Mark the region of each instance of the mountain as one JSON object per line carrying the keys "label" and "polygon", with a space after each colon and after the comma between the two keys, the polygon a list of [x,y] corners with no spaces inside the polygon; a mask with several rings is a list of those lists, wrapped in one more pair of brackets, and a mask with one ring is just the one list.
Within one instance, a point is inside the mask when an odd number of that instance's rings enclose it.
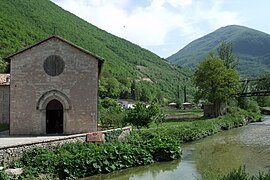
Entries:
{"label": "mountain", "polygon": [[[153,99],[156,96],[163,96],[169,99],[174,99],[177,95],[179,85],[183,84],[182,81],[186,76],[190,76],[191,71],[186,68],[181,68],[168,62],[167,60],[161,58],[155,54],[132,43],[126,40],[113,35],[81,19],[73,14],[66,11],[49,0],[1,0],[0,13],[0,60],[9,54],[13,53],[20,49],[32,44],[51,35],[55,34],[62,37],[83,48],[99,56],[103,57],[105,61],[102,72],[102,79],[114,77],[117,80],[116,85],[119,87],[127,86],[126,80],[143,84],[142,90],[149,91]],[[127,92],[131,92],[131,88],[129,84]],[[141,94],[146,94],[142,91]]]}
{"label": "mountain", "polygon": [[217,47],[219,46],[222,41],[227,42],[233,42],[233,53],[238,57],[240,61],[237,69],[243,77],[250,77],[255,76],[259,74],[264,71],[270,71],[270,35],[253,29],[242,26],[234,25],[229,26],[223,27],[217,30],[190,43],[178,52],[167,58],[171,62],[178,64],[194,67],[201,61],[212,51],[216,52]]}

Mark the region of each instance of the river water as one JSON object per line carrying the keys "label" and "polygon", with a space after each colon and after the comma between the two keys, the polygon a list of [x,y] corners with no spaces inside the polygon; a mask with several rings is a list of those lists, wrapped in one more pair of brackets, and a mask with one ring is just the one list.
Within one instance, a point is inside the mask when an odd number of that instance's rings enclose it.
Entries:
{"label": "river water", "polygon": [[270,116],[266,116],[264,122],[254,123],[244,127],[222,132],[207,138],[191,143],[181,145],[183,152],[182,159],[174,161],[161,163],[156,163],[146,166],[127,169],[107,174],[96,175],[85,179],[90,180],[110,180],[172,180],[176,179],[191,180],[203,179],[201,177],[211,177],[211,174],[214,174],[218,172],[227,173],[244,165],[246,169],[250,174],[258,174],[259,171],[263,171],[268,172],[270,169]]}

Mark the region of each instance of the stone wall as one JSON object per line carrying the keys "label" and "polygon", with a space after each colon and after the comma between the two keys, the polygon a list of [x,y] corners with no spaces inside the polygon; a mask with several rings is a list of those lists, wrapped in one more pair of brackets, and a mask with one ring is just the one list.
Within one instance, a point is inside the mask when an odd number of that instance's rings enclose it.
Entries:
{"label": "stone wall", "polygon": [[[72,135],[60,137],[55,138],[57,139],[49,140],[44,140],[39,142],[23,144],[24,145],[15,145],[7,147],[0,147],[0,166],[2,162],[5,165],[9,165],[12,161],[17,160],[22,157],[23,153],[32,149],[37,148],[43,148],[54,149],[64,144],[79,142],[85,142],[86,140],[87,134],[79,134],[75,135]],[[104,134],[113,131],[117,131],[121,130],[121,134],[118,137],[118,139],[123,139],[127,136],[129,135],[132,130],[132,126],[127,126],[129,127],[120,128],[113,130],[100,131]]]}
{"label": "stone wall", "polygon": [[20,158],[23,154],[25,152],[35,148],[43,148],[54,149],[59,146],[64,144],[78,142],[78,141],[83,142],[85,142],[86,134],[82,134],[78,135],[74,135],[57,139],[44,141],[35,143],[24,144],[22,145],[18,145],[7,147],[0,148],[0,162],[1,162],[6,165],[10,164],[11,162]]}
{"label": "stone wall", "polygon": [[0,124],[8,124],[9,122],[9,85],[0,85]]}

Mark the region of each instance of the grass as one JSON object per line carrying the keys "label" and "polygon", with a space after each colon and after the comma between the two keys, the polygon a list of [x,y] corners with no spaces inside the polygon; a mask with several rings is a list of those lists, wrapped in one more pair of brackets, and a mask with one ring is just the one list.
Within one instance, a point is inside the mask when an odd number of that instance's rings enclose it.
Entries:
{"label": "grass", "polygon": [[151,124],[150,127],[151,128],[168,127],[172,127],[176,126],[178,127],[185,126],[189,126],[193,124],[191,123],[193,123],[204,121],[206,122],[212,119],[210,118],[205,118],[203,117],[199,119],[195,118],[197,119],[184,119],[174,120],[170,121],[172,120],[167,120],[161,124],[159,125],[158,125],[154,123]]}
{"label": "grass", "polygon": [[145,129],[145,131],[150,131],[150,133],[167,135],[178,139],[182,142],[188,142],[201,139],[208,136],[212,135],[220,131],[227,130],[245,125],[250,122],[258,121],[262,121],[262,116],[255,113],[251,113],[241,109],[237,108],[231,108],[231,113],[226,115],[215,118],[205,118],[189,120],[184,121],[164,122],[159,125],[151,124],[149,129]]}
{"label": "grass", "polygon": [[199,108],[191,109],[185,109],[187,110],[182,109],[178,109],[164,108],[163,110],[164,114],[169,115],[199,115],[203,113],[203,110]]}

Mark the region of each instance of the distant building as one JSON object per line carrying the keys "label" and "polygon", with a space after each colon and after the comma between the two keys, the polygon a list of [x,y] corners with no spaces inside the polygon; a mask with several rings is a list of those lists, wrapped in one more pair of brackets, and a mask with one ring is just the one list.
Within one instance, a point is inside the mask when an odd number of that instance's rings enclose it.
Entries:
{"label": "distant building", "polygon": [[8,124],[9,122],[9,90],[10,78],[10,74],[0,74],[0,124]]}
{"label": "distant building", "polygon": [[171,108],[176,109],[177,107],[177,103],[172,102],[168,104],[168,107]]}
{"label": "distant building", "polygon": [[192,103],[188,102],[183,102],[185,103],[182,103],[183,108],[186,109],[190,109],[195,107],[196,106]]}
{"label": "distant building", "polygon": [[[9,113],[2,113],[2,122],[6,122],[9,117],[10,129],[10,134],[14,135],[21,134],[31,134],[35,135],[50,134],[69,134],[90,132],[97,130],[97,124],[98,106],[97,102],[98,98],[98,84],[99,74],[103,63],[103,59],[57,36],[52,36],[7,57],[10,62],[10,83],[0,85],[0,97],[6,101],[1,101],[0,110],[5,109],[9,109]],[[7,93],[7,88],[10,91]],[[9,103],[6,102],[10,99]]]}
{"label": "distant building", "polygon": [[119,99],[118,102],[118,104],[122,106],[123,108],[127,109],[131,109],[135,108],[136,101],[128,99]]}

